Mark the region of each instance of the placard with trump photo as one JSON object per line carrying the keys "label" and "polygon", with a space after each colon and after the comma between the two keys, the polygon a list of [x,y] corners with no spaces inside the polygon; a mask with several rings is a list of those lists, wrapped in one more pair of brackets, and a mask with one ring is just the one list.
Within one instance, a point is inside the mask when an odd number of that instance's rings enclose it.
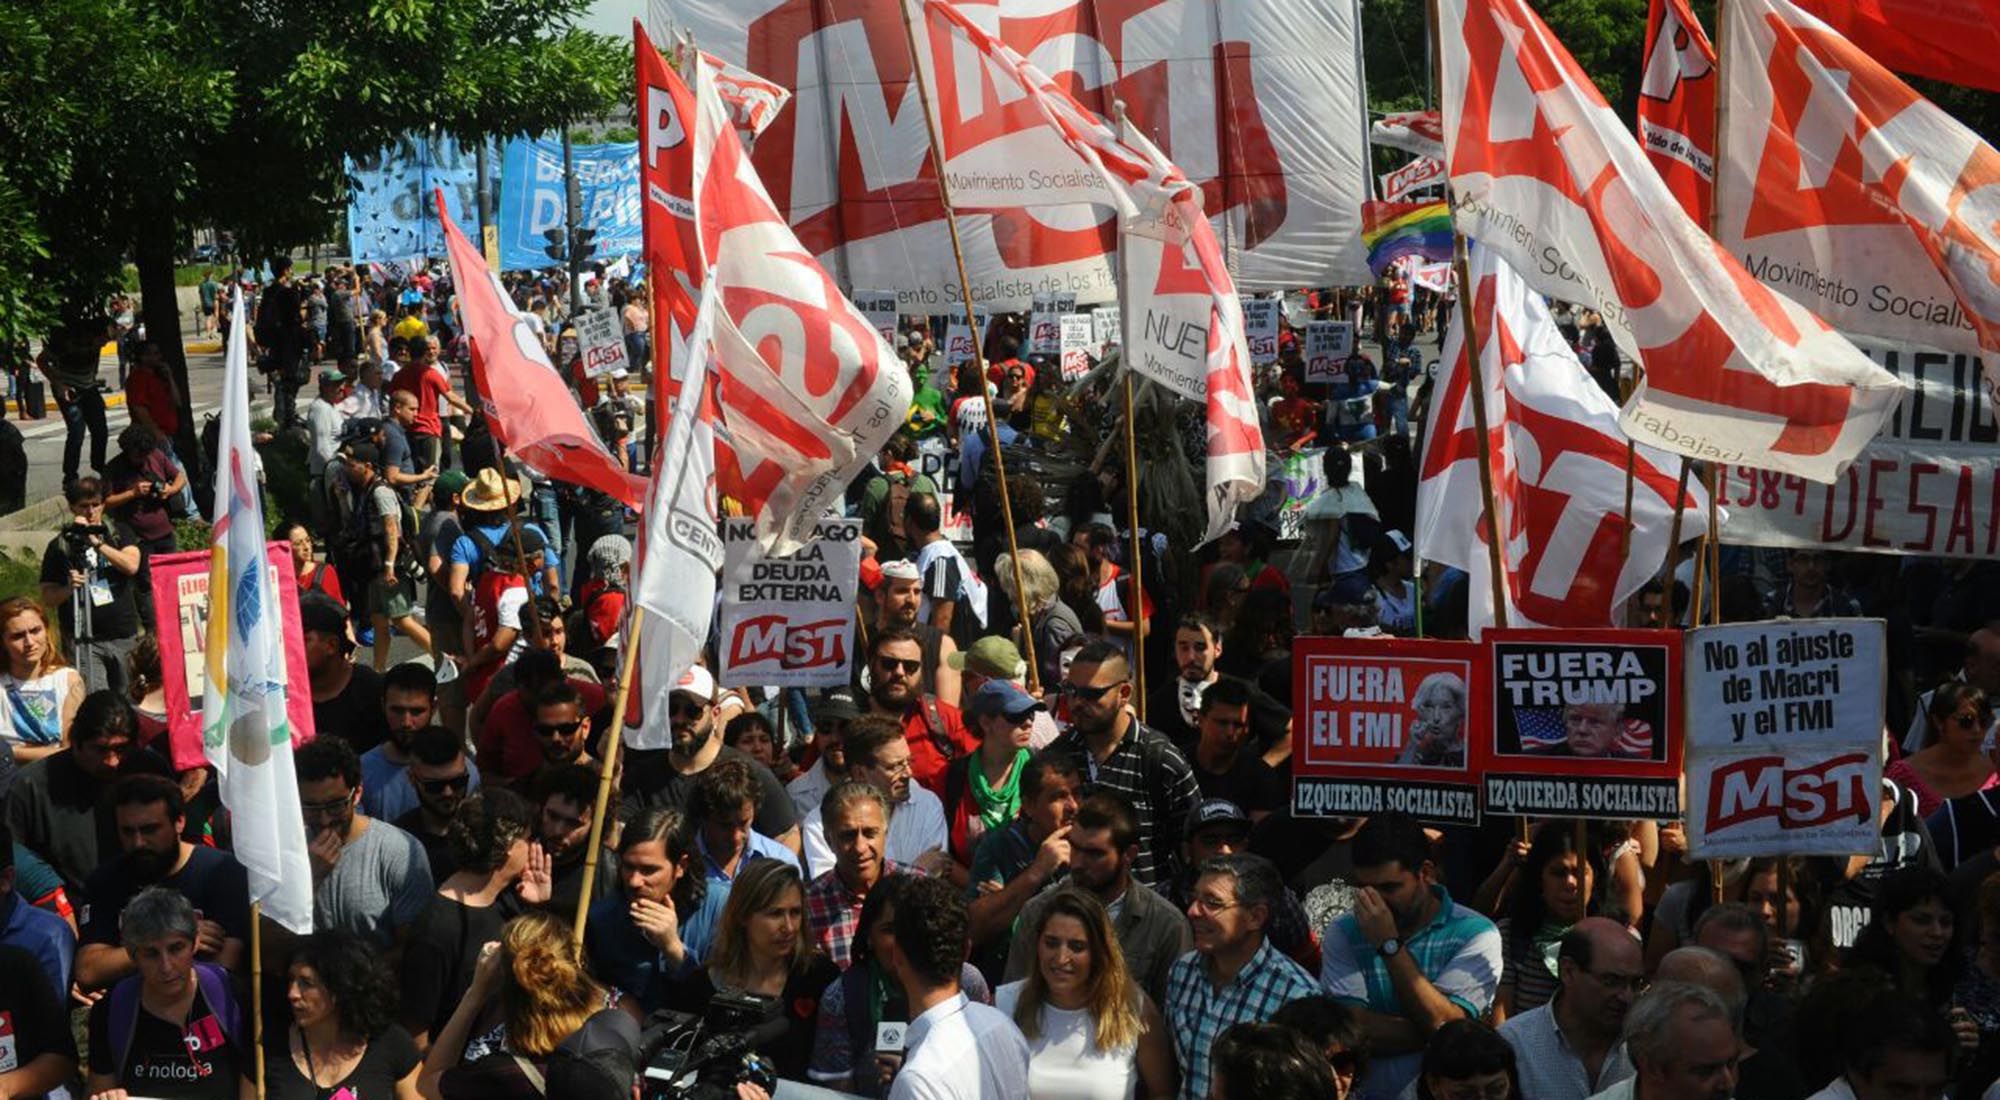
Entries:
{"label": "placard with trump photo", "polygon": [[1301,637],[1294,645],[1294,812],[1301,816],[1357,817],[1398,809],[1425,821],[1471,824],[1479,821],[1478,787],[1470,761],[1488,710],[1483,699],[1482,649],[1476,643],[1398,639]]}
{"label": "placard with trump photo", "polygon": [[1682,713],[1679,634],[1667,630],[1489,630],[1485,636],[1494,712],[1482,770],[1485,812],[1511,816],[1566,816],[1622,818],[1667,818],[1678,816]]}

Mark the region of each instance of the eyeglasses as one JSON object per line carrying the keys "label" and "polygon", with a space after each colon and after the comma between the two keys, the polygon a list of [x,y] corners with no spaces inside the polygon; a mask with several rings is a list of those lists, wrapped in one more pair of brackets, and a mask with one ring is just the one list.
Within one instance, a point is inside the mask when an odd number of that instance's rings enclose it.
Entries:
{"label": "eyeglasses", "polygon": [[581,719],[564,723],[557,723],[547,724],[537,723],[534,728],[536,735],[544,738],[560,736],[567,737],[574,735],[582,724]]}
{"label": "eyeglasses", "polygon": [[310,802],[302,803],[301,808],[305,814],[320,816],[336,814],[352,807],[353,798],[351,794],[344,797],[317,802]]}
{"label": "eyeglasses", "polygon": [[441,794],[454,789],[463,790],[469,786],[469,773],[461,773],[457,775],[416,781],[418,787],[426,793]]}
{"label": "eyeglasses", "polygon": [[1608,990],[1614,991],[1625,990],[1637,995],[1643,994],[1649,987],[1649,981],[1644,975],[1611,973],[1586,970],[1593,980]]}
{"label": "eyeglasses", "polygon": [[1959,729],[1973,730],[1983,728],[1984,724],[1978,714],[1969,714],[1961,713],[1952,715],[1951,720]]}
{"label": "eyeglasses", "polygon": [[876,658],[875,664],[877,669],[885,673],[899,673],[905,675],[914,675],[920,672],[922,668],[922,661],[918,659],[900,659],[889,657]]}
{"label": "eyeglasses", "polygon": [[1095,687],[1075,684],[1067,681],[1061,683],[1057,688],[1058,694],[1065,697],[1080,698],[1094,702],[1113,690],[1123,685],[1125,681],[1121,680],[1108,684]]}
{"label": "eyeglasses", "polygon": [[1239,906],[1242,902],[1219,900],[1212,897],[1197,894],[1191,899],[1188,907],[1191,912],[1197,909],[1210,914],[1217,914]]}
{"label": "eyeglasses", "polygon": [[669,703],[669,718],[698,718],[708,710],[708,704],[691,697],[677,694],[671,697]]}
{"label": "eyeglasses", "polygon": [[876,762],[873,766],[888,775],[893,776],[907,774],[913,774],[912,758],[906,757],[904,759],[892,763]]}

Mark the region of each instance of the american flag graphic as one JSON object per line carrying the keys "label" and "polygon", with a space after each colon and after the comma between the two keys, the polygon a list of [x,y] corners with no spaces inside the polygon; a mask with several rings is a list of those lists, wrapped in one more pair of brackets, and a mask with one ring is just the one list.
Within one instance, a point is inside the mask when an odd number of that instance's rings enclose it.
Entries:
{"label": "american flag graphic", "polygon": [[[1525,753],[1551,752],[1559,749],[1566,741],[1567,735],[1562,716],[1562,707],[1521,708],[1514,711],[1520,750]],[[1647,759],[1652,757],[1654,736],[1651,724],[1641,719],[1627,717],[1621,721],[1621,733],[1614,755],[1625,758]]]}

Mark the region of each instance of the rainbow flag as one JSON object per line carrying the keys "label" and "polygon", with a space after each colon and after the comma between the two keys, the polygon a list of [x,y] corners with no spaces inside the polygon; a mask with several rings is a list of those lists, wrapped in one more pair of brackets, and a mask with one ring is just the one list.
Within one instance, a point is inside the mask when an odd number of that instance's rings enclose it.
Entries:
{"label": "rainbow flag", "polygon": [[1368,251],[1368,264],[1378,277],[1397,260],[1413,256],[1436,262],[1448,262],[1453,258],[1452,225],[1448,204],[1442,201],[1419,203],[1370,201],[1363,204],[1362,239]]}

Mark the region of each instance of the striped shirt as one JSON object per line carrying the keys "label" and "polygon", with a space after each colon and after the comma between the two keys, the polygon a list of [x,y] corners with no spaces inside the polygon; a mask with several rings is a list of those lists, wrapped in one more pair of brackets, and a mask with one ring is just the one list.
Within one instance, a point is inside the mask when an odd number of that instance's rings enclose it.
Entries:
{"label": "striped shirt", "polygon": [[[1491,920],[1454,902],[1441,885],[1432,887],[1439,907],[1429,924],[1402,939],[1402,947],[1425,977],[1470,1018],[1481,1018],[1492,1005],[1502,967],[1501,937]],[[1322,937],[1321,987],[1338,1000],[1387,1015],[1404,1015],[1388,972],[1388,962],[1360,932],[1355,916],[1348,914],[1335,918]],[[1422,1056],[1418,1053],[1373,1058],[1354,1095],[1359,1100],[1394,1100],[1416,1076]]]}
{"label": "striped shirt", "polygon": [[1320,992],[1304,969],[1272,947],[1267,940],[1229,982],[1218,987],[1208,975],[1206,955],[1194,950],[1177,959],[1169,972],[1164,1010],[1178,1061],[1184,1070],[1178,1095],[1181,1100],[1205,1100],[1210,1094],[1210,1050],[1216,1038],[1233,1023],[1266,1021],[1285,1004]]}
{"label": "striped shirt", "polygon": [[1548,924],[1541,939],[1551,947],[1547,952],[1538,951],[1533,936],[1518,941],[1513,934],[1510,919],[1502,917],[1496,926],[1502,942],[1503,958],[1501,984],[1514,987],[1510,1014],[1519,1015],[1549,1002],[1560,985],[1554,969],[1555,959],[1553,948],[1567,930],[1566,926]]}
{"label": "striped shirt", "polygon": [[1190,765],[1180,750],[1163,734],[1133,719],[1125,735],[1105,760],[1097,762],[1081,732],[1073,728],[1060,735],[1046,751],[1064,751],[1075,757],[1086,780],[1085,795],[1099,788],[1117,792],[1132,802],[1138,822],[1138,850],[1132,871],[1133,879],[1164,893],[1175,876],[1184,826],[1200,800],[1200,791]]}
{"label": "striped shirt", "polygon": [[1554,1013],[1554,1001],[1507,1020],[1497,1029],[1500,1036],[1514,1049],[1522,1095],[1540,1100],[1586,1100],[1613,1085],[1633,1077],[1636,1072],[1622,1041],[1613,1046],[1604,1058],[1595,1079],[1563,1033]]}

